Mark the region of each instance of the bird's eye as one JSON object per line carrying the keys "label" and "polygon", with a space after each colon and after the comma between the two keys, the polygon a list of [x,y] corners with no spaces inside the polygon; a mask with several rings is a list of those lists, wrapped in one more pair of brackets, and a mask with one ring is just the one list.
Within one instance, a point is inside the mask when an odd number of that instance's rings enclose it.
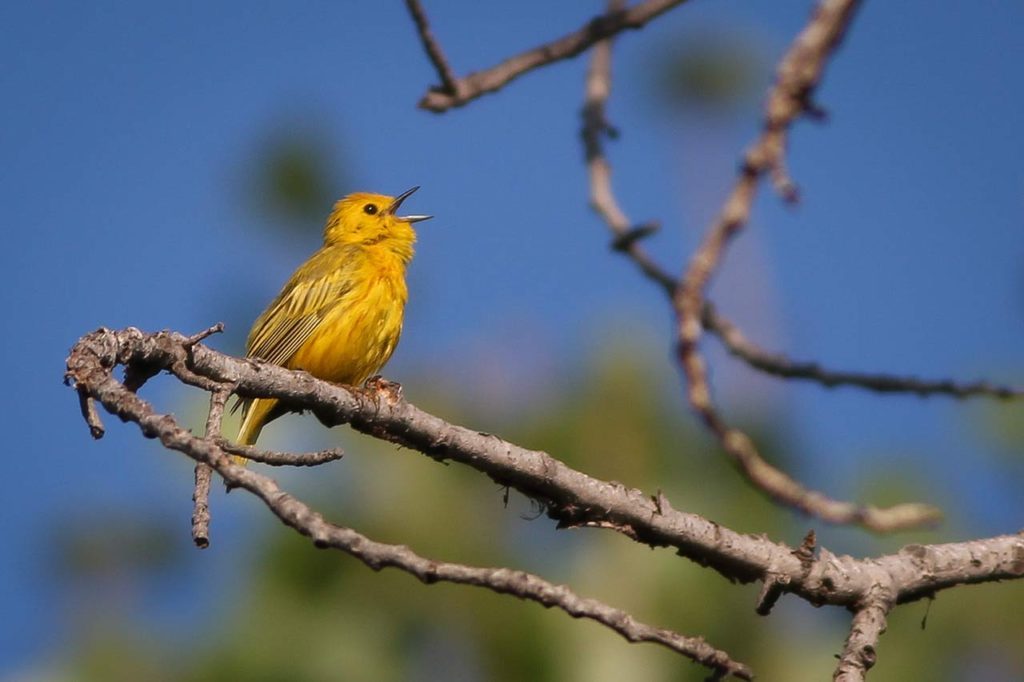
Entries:
{"label": "bird's eye", "polygon": [[365,205],[363,209],[365,213],[369,215],[373,215],[377,213],[378,209],[377,205],[373,204],[374,203],[370,203]]}

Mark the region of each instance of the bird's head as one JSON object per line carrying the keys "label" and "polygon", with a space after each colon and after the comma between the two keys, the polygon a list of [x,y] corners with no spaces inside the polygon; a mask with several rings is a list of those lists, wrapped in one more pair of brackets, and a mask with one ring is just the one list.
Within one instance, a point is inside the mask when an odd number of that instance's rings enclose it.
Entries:
{"label": "bird's head", "polygon": [[415,233],[411,224],[431,218],[426,215],[396,215],[400,205],[419,188],[414,187],[396,197],[362,192],[350,194],[337,202],[327,222],[324,232],[324,241],[326,245],[341,244],[360,244],[368,246],[385,243],[403,252],[407,250],[411,258],[411,247],[415,240]]}

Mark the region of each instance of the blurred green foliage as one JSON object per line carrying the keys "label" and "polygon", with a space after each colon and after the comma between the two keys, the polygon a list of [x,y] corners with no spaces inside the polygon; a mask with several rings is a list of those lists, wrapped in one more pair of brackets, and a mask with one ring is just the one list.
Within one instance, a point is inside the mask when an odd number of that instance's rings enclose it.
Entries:
{"label": "blurred green foliage", "polygon": [[349,191],[351,183],[344,171],[343,157],[330,127],[306,124],[283,126],[263,135],[255,153],[256,157],[247,164],[245,200],[263,218],[266,225],[291,231],[315,231],[318,235],[334,202]]}
{"label": "blurred green foliage", "polygon": [[715,118],[747,110],[762,94],[769,75],[769,62],[759,41],[754,37],[740,34],[732,30],[705,30],[698,34],[689,33],[674,37],[672,43],[657,50],[652,70],[654,76],[653,85],[657,98],[674,110],[700,114]]}
{"label": "blurred green foliage", "polygon": [[[58,679],[110,681],[124,680],[255,681],[398,680],[589,681],[629,679],[658,681],[704,679],[705,671],[656,646],[629,644],[600,626],[481,589],[443,584],[427,586],[393,569],[377,573],[338,552],[319,550],[267,514],[235,602],[207,606],[191,639],[146,637],[145,609],[123,609],[112,621],[109,610],[93,600],[77,615]],[[848,614],[831,608],[818,610],[786,596],[767,619],[753,614],[758,585],[735,585],[664,549],[652,551],[615,533],[598,530],[559,531],[527,501],[513,493],[506,508],[503,489],[463,466],[447,465],[338,429],[349,455],[339,463],[289,479],[309,481],[299,493],[336,522],[354,527],[377,540],[407,544],[423,555],[445,560],[523,568],[627,610],[642,620],[689,634],[699,634],[753,667],[762,680],[828,680],[848,626]],[[761,533],[796,545],[811,523],[773,506],[743,482],[703,433],[689,427],[672,378],[647,361],[638,348],[612,347],[522,412],[497,418],[483,404],[444,390],[443,377],[409,379],[408,386],[435,387],[423,406],[461,424],[498,424],[500,434],[528,447],[541,448],[587,472],[651,492],[662,490],[677,508],[696,512],[741,531]],[[956,589],[938,594],[922,630],[925,602],[898,608],[879,646],[879,661],[871,680],[1023,679],[1024,585],[1019,582]],[[899,478],[880,474],[863,480],[863,500],[900,497]],[[71,579],[87,586],[96,580],[89,550],[68,551]],[[770,457],[784,434],[752,427]],[[151,563],[128,560],[131,572],[161,570]],[[816,525],[821,543],[829,546],[835,529]],[[289,429],[312,423],[290,416],[276,426]],[[867,552],[896,541],[865,538]],[[233,497],[215,497],[214,506],[236,504]]]}

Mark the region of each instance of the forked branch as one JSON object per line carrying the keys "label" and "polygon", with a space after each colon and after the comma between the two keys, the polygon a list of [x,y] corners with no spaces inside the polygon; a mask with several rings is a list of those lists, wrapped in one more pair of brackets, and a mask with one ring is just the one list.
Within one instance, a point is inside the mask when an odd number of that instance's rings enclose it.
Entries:
{"label": "forked branch", "polygon": [[[892,578],[895,603],[913,601],[960,584],[1002,580],[1024,576],[1024,535],[1008,535],[960,543],[909,546],[897,554],[862,560],[833,555],[821,547],[813,560],[793,548],[760,535],[740,534],[695,514],[676,510],[664,496],[651,496],[639,490],[593,478],[540,451],[527,449],[493,435],[451,424],[410,404],[387,382],[372,390],[357,390],[326,383],[301,372],[223,355],[201,344],[189,346],[187,337],[171,332],[147,334],[132,328],[119,331],[102,329],[80,338],[68,359],[68,382],[124,420],[138,423],[147,437],[159,437],[163,425],[175,425],[168,415],[140,417],[133,392],[112,376],[115,367],[143,366],[169,372],[185,383],[207,390],[206,386],[232,386],[241,396],[278,398],[296,410],[310,410],[327,426],[346,423],[361,432],[443,461],[453,461],[467,466],[544,504],[548,514],[564,526],[586,525],[614,530],[651,547],[665,546],[738,582],[764,581],[769,575],[779,577],[785,593],[795,594],[815,603],[850,607],[860,602],[878,580],[879,571]],[[216,440],[200,439],[207,447],[229,454]]]}
{"label": "forked branch", "polygon": [[[140,340],[137,330],[126,330],[121,338],[109,332],[99,332],[75,348],[69,361],[68,378],[82,391],[123,420],[137,423],[145,436],[158,439],[166,447],[183,453],[196,461],[197,492],[192,534],[200,548],[208,545],[207,528],[196,521],[202,499],[198,487],[201,471],[216,471],[231,489],[241,488],[255,495],[284,523],[312,540],[317,547],[340,549],[377,571],[390,566],[411,574],[424,583],[446,582],[476,586],[562,610],[574,617],[592,620],[613,630],[631,642],[651,642],[667,648],[709,668],[719,676],[729,675],[748,680],[753,679],[751,670],[698,637],[689,637],[641,622],[628,613],[593,599],[579,596],[567,586],[556,585],[536,575],[512,569],[479,567],[424,558],[405,546],[378,542],[352,529],[328,521],[302,501],[285,492],[269,477],[231,461],[231,451],[217,435],[227,393],[219,391],[212,393],[206,436],[199,438],[180,425],[172,415],[157,413],[153,407],[112,375],[107,340],[118,346]],[[150,348],[145,365],[152,367],[150,360],[160,356],[166,363],[165,369],[180,371],[179,378],[194,383],[194,376],[211,378],[188,360],[195,349],[184,336],[157,335],[162,349]],[[209,523],[207,508],[202,522]],[[97,344],[105,349],[97,354]],[[206,476],[206,492],[210,481]]]}
{"label": "forked branch", "polygon": [[713,402],[705,364],[699,345],[703,329],[704,291],[721,262],[728,243],[746,226],[758,186],[763,176],[770,175],[778,192],[787,200],[796,200],[796,190],[785,169],[785,149],[789,128],[800,115],[819,112],[812,102],[812,95],[821,78],[827,60],[839,43],[859,4],[858,0],[822,0],[809,23],[794,41],[780,64],[776,82],[769,95],[763,133],[745,155],[740,175],[718,218],[709,230],[684,272],[673,299],[678,318],[678,357],[688,382],[687,398],[705,424],[718,438],[726,452],[754,485],[779,502],[826,521],[843,524],[858,524],[877,531],[890,531],[934,522],[941,516],[937,508],[921,504],[904,504],[884,509],[833,500],[822,494],[808,489],[767,462],[747,435],[727,422]]}
{"label": "forked branch", "polygon": [[[413,449],[440,461],[451,460],[470,467],[542,503],[561,526],[588,526],[613,530],[652,547],[665,546],[735,581],[771,583],[771,604],[784,594],[794,594],[814,604],[856,608],[872,599],[882,585],[891,605],[914,601],[958,585],[1024,577],[1024,535],[1006,535],[958,543],[908,546],[896,554],[860,560],[816,548],[812,535],[797,550],[759,535],[743,535],[692,513],[676,510],[663,495],[649,496],[638,490],[585,475],[543,452],[523,448],[495,436],[451,424],[408,403],[392,385],[380,381],[375,389],[355,390],[320,381],[307,374],[221,354],[174,332],[146,334],[130,327],[121,331],[101,329],[80,339],[68,357],[66,380],[83,397],[100,403],[110,413],[138,425],[144,435],[209,466],[229,484],[255,493],[284,522],[320,544],[340,548],[373,567],[397,566],[426,581],[445,580],[490,587],[607,624],[628,639],[658,642],[691,658],[741,677],[750,672],[698,638],[687,638],[623,618],[622,612],[577,596],[570,591],[521,572],[463,566],[424,559],[404,547],[379,544],[349,528],[329,523],[305,504],[280,490],[269,477],[232,463],[220,439],[193,436],[170,415],[158,413],[112,373],[122,365],[127,377],[138,371],[169,372],[185,383],[216,393],[228,386],[244,397],[276,397],[294,409],[310,409],[327,425],[346,423],[366,434]],[[761,608],[766,613],[771,607],[764,597]]]}
{"label": "forked branch", "polygon": [[638,29],[653,19],[687,0],[647,0],[627,9],[613,11],[594,17],[576,31],[511,57],[496,65],[460,78],[455,78],[443,57],[438,43],[433,38],[424,12],[416,0],[407,0],[407,5],[416,24],[425,49],[438,72],[441,85],[430,89],[419,102],[420,108],[439,113],[464,105],[483,95],[497,91],[516,78],[534,69],[577,56],[599,41],[629,29]]}
{"label": "forked branch", "polygon": [[[700,368],[700,372],[687,371],[691,401],[751,482],[777,500],[825,520],[837,523],[857,523],[879,531],[894,530],[936,520],[939,511],[926,505],[906,504],[884,509],[831,500],[820,493],[806,490],[801,484],[766,462],[746,435],[725,425],[711,402],[702,360],[696,345],[685,346],[684,366]],[[611,39],[595,45],[586,83],[582,134],[590,181],[591,203],[618,240],[638,231],[619,206],[612,188],[610,167],[603,150],[602,138],[610,128],[605,113],[605,105],[611,90]],[[663,270],[644,248],[639,238],[623,240],[620,250],[627,254],[649,278],[657,282],[671,298],[681,291],[677,281]],[[696,302],[705,315],[698,317],[698,330],[702,323],[712,329],[737,333],[735,327],[718,316],[698,292]]]}

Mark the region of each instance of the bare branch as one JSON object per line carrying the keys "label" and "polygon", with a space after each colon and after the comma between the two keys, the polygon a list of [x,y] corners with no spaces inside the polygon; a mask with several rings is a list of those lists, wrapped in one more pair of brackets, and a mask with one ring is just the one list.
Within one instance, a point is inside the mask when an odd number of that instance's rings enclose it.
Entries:
{"label": "bare branch", "polygon": [[439,44],[433,35],[426,14],[418,0],[406,0],[406,5],[414,21],[423,46],[441,81],[441,91],[451,95],[458,95],[458,85],[457,80]]}
{"label": "bare branch", "polygon": [[317,466],[340,459],[345,455],[341,448],[333,448],[316,452],[302,453],[292,453],[263,450],[255,447],[231,442],[225,439],[218,439],[217,443],[220,448],[233,455],[272,466],[285,466],[308,467]]}
{"label": "bare branch", "polygon": [[[213,325],[189,337],[185,343],[186,348],[190,348],[198,343],[215,334],[223,333],[224,329],[224,322],[218,322]],[[223,410],[223,406],[221,406],[221,411]]]}
{"label": "bare branch", "polygon": [[853,617],[850,631],[839,659],[839,663],[833,677],[834,682],[863,682],[868,671],[875,665],[877,658],[876,646],[879,639],[886,629],[886,618],[892,604],[884,599],[876,599],[857,609]]}
{"label": "bare branch", "polygon": [[[695,344],[688,351],[684,365],[698,363],[702,371],[695,378],[704,384],[696,388],[705,397],[702,414],[708,424],[722,427],[716,431],[729,453],[752,482],[776,499],[831,522],[842,523],[860,523],[877,531],[894,530],[936,520],[939,516],[937,510],[929,506],[912,504],[883,509],[833,501],[818,493],[807,491],[798,483],[763,460],[749,439],[741,432],[727,428],[711,404],[702,362]],[[612,189],[610,165],[605,157],[601,138],[610,129],[605,112],[605,104],[611,90],[611,42],[606,40],[595,46],[586,83],[582,136],[586,155],[591,191],[591,204],[615,235],[617,247],[629,256],[648,277],[659,284],[669,297],[675,299],[679,290],[678,281],[656,264],[637,239],[629,237],[638,231],[620,208]],[[731,325],[714,314],[713,309],[702,300],[702,292],[697,293],[698,310],[709,310],[706,320],[721,323],[717,329],[724,329]],[[694,378],[689,372],[691,403],[695,394]],[[702,319],[698,316],[698,330]]]}
{"label": "bare branch", "polygon": [[687,0],[647,0],[630,8],[609,12],[591,19],[584,26],[572,33],[509,58],[497,65],[454,80],[451,86],[444,85],[430,89],[418,103],[421,108],[438,113],[462,106],[484,94],[496,91],[524,73],[549,64],[576,56],[603,39],[613,36],[624,30],[640,28],[653,19]]}
{"label": "bare branch", "polygon": [[808,25],[796,38],[780,64],[777,79],[768,99],[765,124],[761,135],[746,154],[741,173],[720,214],[687,266],[672,302],[679,317],[678,356],[688,381],[688,399],[706,425],[719,439],[725,450],[753,484],[777,501],[829,522],[862,525],[877,531],[888,531],[932,523],[940,517],[938,510],[928,505],[904,504],[882,509],[833,500],[820,493],[808,490],[798,482],[765,461],[749,437],[726,422],[713,404],[704,361],[699,348],[705,303],[704,290],[721,261],[728,242],[745,227],[760,179],[766,174],[771,175],[778,191],[787,199],[795,199],[795,191],[785,169],[785,148],[789,127],[801,115],[808,111],[812,92],[819,82],[827,59],[839,43],[859,4],[858,0],[822,0]]}
{"label": "bare branch", "polygon": [[199,549],[207,549],[210,544],[209,526],[211,517],[209,507],[209,495],[212,471],[208,465],[203,463],[197,463],[194,468],[194,488],[193,495],[192,534],[193,542]]}
{"label": "bare branch", "polygon": [[[211,383],[235,386],[243,397],[274,397],[297,409],[310,409],[327,425],[346,423],[364,433],[423,453],[439,461],[452,460],[484,473],[499,484],[510,486],[545,505],[547,512],[563,526],[596,526],[614,530],[653,547],[665,546],[736,581],[747,582],[778,576],[783,593],[796,594],[812,603],[852,607],[862,602],[880,581],[891,582],[895,604],[933,596],[937,591],[964,584],[1024,577],[1024,535],[1007,535],[959,543],[908,546],[896,554],[862,560],[832,554],[822,547],[814,559],[807,539],[805,551],[796,550],[760,535],[743,535],[697,515],[676,510],[663,495],[653,498],[639,490],[589,477],[542,452],[526,449],[495,436],[454,425],[412,406],[395,390],[356,390],[320,381],[305,373],[223,355],[200,344],[186,351],[186,337],[169,331],[149,335],[130,327],[122,331],[98,330],[80,339],[68,359],[68,376],[75,388],[100,401],[110,413],[139,424],[145,436],[161,438],[169,448],[180,449],[180,428],[168,415],[141,416],[140,408],[152,409],[111,376],[114,366],[138,363],[167,370],[188,384],[198,376]],[[247,472],[243,467],[215,468],[230,483]],[[201,452],[224,451],[206,439],[196,439]]]}
{"label": "bare branch", "polygon": [[648,277],[660,285],[670,298],[677,286],[677,281],[654,261],[640,243],[641,231],[649,225],[635,227],[620,207],[611,185],[611,167],[604,153],[602,138],[613,130],[607,120],[605,106],[611,90],[611,38],[598,42],[594,49],[586,81],[584,105],[582,111],[583,125],[581,133],[586,159],[590,184],[590,203],[594,210],[600,215],[614,235],[613,244],[615,249],[628,255]]}
{"label": "bare branch", "polygon": [[244,397],[274,397],[297,409],[311,409],[325,424],[347,423],[367,434],[414,449],[440,461],[450,459],[473,468],[541,502],[562,526],[595,526],[614,530],[653,547],[665,546],[736,581],[769,583],[772,604],[781,594],[792,593],[816,605],[830,604],[856,609],[885,595],[886,603],[898,604],[933,597],[936,592],[959,585],[1024,578],[1024,533],[956,543],[908,546],[896,554],[860,560],[819,549],[815,558],[815,539],[809,534],[797,551],[759,535],[743,535],[696,515],[675,510],[663,494],[652,497],[621,484],[602,481],[572,469],[543,452],[528,450],[494,436],[450,424],[409,404],[386,381],[369,391],[331,385],[302,372],[225,356],[172,331],[149,334],[130,328],[121,331],[99,330],[83,337],[73,348],[67,364],[68,383],[123,420],[137,423],[143,434],[214,468],[230,486],[244,488],[259,496],[280,519],[322,546],[337,546],[375,568],[395,565],[427,582],[443,580],[481,586],[515,595],[604,623],[632,641],[654,641],[705,664],[741,676],[749,671],[697,638],[687,638],[622,618],[623,613],[521,572],[446,564],[419,557],[405,547],[379,544],[350,529],[327,523],[317,512],[279,489],[270,478],[231,462],[228,451],[214,438],[197,438],[168,415],[159,413],[112,375],[115,367],[138,364],[169,371],[187,384],[206,383],[235,388]]}
{"label": "bare branch", "polygon": [[81,414],[89,427],[90,433],[94,439],[101,439],[105,433],[105,429],[96,409],[93,399],[79,391],[79,402]]}
{"label": "bare branch", "polygon": [[[649,642],[659,644],[724,675],[750,680],[754,676],[748,667],[731,659],[728,654],[709,645],[703,638],[682,636],[675,632],[642,623],[623,610],[614,608],[594,599],[581,597],[564,585],[555,585],[534,574],[506,568],[486,568],[433,560],[420,556],[407,547],[377,542],[349,528],[330,523],[306,504],[284,491],[270,478],[231,461],[227,450],[214,438],[196,438],[170,415],[157,413],[151,406],[98,366],[86,367],[87,363],[77,362],[73,374],[77,386],[95,396],[110,411],[125,420],[136,422],[147,437],[158,438],[164,446],[186,454],[202,466],[214,469],[231,488],[242,488],[256,495],[282,522],[311,539],[317,547],[338,549],[356,558],[375,570],[391,567],[407,572],[427,585],[441,581],[476,586],[563,610],[573,617],[589,619],[606,626],[631,642]],[[175,341],[184,349],[189,340],[179,336]],[[213,398],[223,410],[223,400],[216,393]]]}
{"label": "bare branch", "polygon": [[[193,509],[192,520],[192,536],[194,544],[201,549],[208,548],[210,543],[209,536],[210,513],[209,506],[209,494],[212,470],[208,464],[198,461],[195,466],[194,475]],[[221,434],[223,413],[227,399],[230,395],[230,389],[224,389],[211,393],[210,404],[205,429],[204,438],[211,440],[217,440]]]}
{"label": "bare branch", "polygon": [[702,318],[704,328],[719,336],[728,351],[753,367],[770,374],[784,378],[814,381],[827,387],[853,386],[883,393],[913,393],[923,397],[934,395],[948,395],[960,399],[977,396],[1008,400],[1024,397],[1024,389],[978,381],[967,383],[958,383],[951,380],[933,380],[874,373],[866,373],[830,370],[816,363],[795,361],[780,355],[769,353],[747,339],[733,323],[718,314],[710,302],[705,302]]}
{"label": "bare branch", "polygon": [[[610,39],[598,43],[594,48],[586,83],[585,103],[582,110],[583,126],[581,131],[590,181],[590,203],[614,234],[612,248],[628,255],[645,275],[659,286],[671,298],[677,289],[678,280],[655,262],[639,241],[657,230],[657,222],[634,225],[621,208],[614,194],[611,182],[611,167],[604,152],[602,138],[615,130],[607,120],[605,108],[611,89]],[[791,360],[783,355],[768,352],[745,337],[736,325],[720,314],[710,301],[705,300],[701,316],[703,328],[719,337],[729,352],[755,369],[784,378],[814,381],[828,387],[851,386],[886,393],[913,393],[923,397],[942,393],[958,398],[981,396],[1002,399],[1015,399],[1024,396],[1024,389],[993,384],[986,381],[960,383],[947,379],[932,380],[873,373],[862,373],[828,369],[816,363]]]}

